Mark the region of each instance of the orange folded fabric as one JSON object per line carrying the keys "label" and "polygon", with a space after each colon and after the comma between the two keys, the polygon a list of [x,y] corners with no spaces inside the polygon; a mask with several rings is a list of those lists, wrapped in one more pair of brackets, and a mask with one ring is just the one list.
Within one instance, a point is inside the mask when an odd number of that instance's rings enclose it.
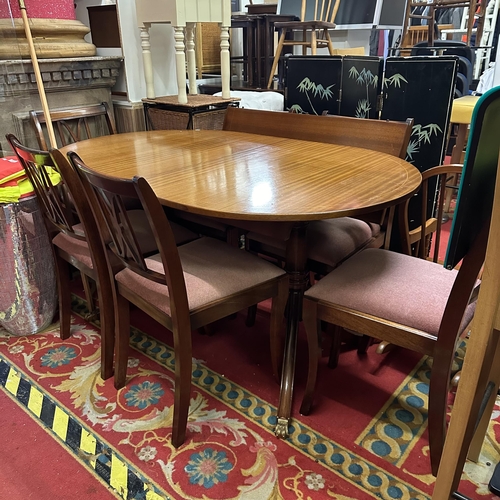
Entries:
{"label": "orange folded fabric", "polygon": [[13,156],[8,156],[6,157],[0,158],[0,185],[26,175],[24,170],[17,157]]}
{"label": "orange folded fabric", "polygon": [[[34,189],[17,157],[13,156],[0,158],[0,204],[13,203],[34,194]],[[59,173],[49,167],[45,167],[53,185],[57,185],[61,179]]]}

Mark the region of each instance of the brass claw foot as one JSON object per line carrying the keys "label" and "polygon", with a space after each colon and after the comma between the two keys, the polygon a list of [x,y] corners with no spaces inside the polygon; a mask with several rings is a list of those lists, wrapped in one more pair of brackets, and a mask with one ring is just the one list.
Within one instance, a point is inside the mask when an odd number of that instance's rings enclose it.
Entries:
{"label": "brass claw foot", "polygon": [[279,418],[274,431],[276,436],[277,437],[283,439],[288,437],[288,430],[289,420],[283,417]]}

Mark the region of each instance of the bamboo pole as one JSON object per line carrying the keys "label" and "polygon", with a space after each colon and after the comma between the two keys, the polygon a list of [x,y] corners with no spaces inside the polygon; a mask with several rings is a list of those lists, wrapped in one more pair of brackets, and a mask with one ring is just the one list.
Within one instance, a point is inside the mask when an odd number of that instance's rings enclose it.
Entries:
{"label": "bamboo pole", "polygon": [[57,144],[47,101],[45,91],[36,53],[26,11],[24,0],[18,0],[24,27],[26,38],[27,39],[31,58],[36,80],[38,90],[46,123],[50,143],[52,148],[57,148]]}

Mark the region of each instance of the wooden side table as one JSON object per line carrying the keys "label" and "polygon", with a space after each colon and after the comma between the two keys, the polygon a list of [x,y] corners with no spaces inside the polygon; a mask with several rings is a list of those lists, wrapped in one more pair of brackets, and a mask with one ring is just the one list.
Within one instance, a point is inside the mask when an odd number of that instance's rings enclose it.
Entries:
{"label": "wooden side table", "polygon": [[[189,81],[189,94],[197,94],[196,79],[195,34],[195,23],[208,22],[220,23],[221,29],[221,68],[222,90],[224,98],[230,98],[230,64],[229,41],[229,29],[231,22],[231,0],[136,0],[136,8],[138,25],[141,31],[141,44],[142,48],[147,98],[154,99],[155,95],[149,30],[152,23],[167,23],[173,25],[175,42],[177,82],[178,86],[178,104],[188,104],[186,89],[186,51],[187,53],[187,69]],[[186,45],[185,38],[186,31]]]}
{"label": "wooden side table", "polygon": [[[259,82],[259,86],[267,89],[267,82],[270,74],[275,53],[275,30],[274,23],[281,22],[295,21],[299,19],[297,16],[292,15],[270,14],[261,14],[261,32],[263,35],[261,38],[261,54],[263,54],[260,63],[262,66],[261,73],[263,76],[263,82]],[[293,47],[284,47],[282,52],[283,56],[287,53],[293,53]],[[281,76],[283,74],[283,70],[279,68],[278,72]],[[293,33],[289,35],[293,38]]]}
{"label": "wooden side table", "polygon": [[254,14],[258,15],[263,14],[276,14],[277,10],[277,3],[265,3],[263,4],[252,4],[246,5],[247,10],[248,14]]}
{"label": "wooden side table", "polygon": [[243,63],[243,80],[248,83],[249,87],[253,87],[255,83],[259,84],[261,77],[261,65],[259,64],[261,56],[261,35],[260,30],[261,22],[261,17],[254,15],[233,15],[231,19],[231,29],[243,29],[243,56],[231,56],[231,62],[236,63]]}
{"label": "wooden side table", "polygon": [[226,99],[209,95],[189,95],[186,103],[181,105],[178,101],[178,96],[169,96],[159,97],[152,99],[143,99],[146,123],[147,130],[179,130],[190,129],[221,130],[226,110],[228,106],[238,106],[239,98],[232,98]]}

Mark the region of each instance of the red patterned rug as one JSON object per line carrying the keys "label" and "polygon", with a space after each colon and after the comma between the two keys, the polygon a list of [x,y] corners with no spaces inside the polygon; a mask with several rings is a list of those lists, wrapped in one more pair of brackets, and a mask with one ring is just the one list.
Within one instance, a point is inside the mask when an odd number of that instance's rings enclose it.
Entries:
{"label": "red patterned rug", "polygon": [[[81,319],[86,304],[75,296],[72,338],[61,342],[57,325],[43,334],[23,338],[10,337],[0,329],[0,388],[17,404],[15,417],[39,422],[70,456],[72,469],[85,468],[117,498],[136,499],[264,500],[269,499],[430,499],[434,480],[430,473],[426,427],[429,360],[400,348],[380,357],[372,348],[362,357],[346,346],[336,370],[329,370],[322,360],[316,405],[308,418],[297,413],[305,382],[307,347],[302,331],[299,340],[295,396],[291,434],[287,440],[278,440],[273,433],[279,388],[271,375],[268,332],[269,310],[264,306],[259,309],[255,327],[246,328],[243,315],[216,323],[214,336],[193,334],[193,388],[186,443],[177,450],[170,443],[173,396],[173,359],[171,334],[138,312],[134,312],[127,386],[117,393],[111,380],[103,382],[99,375],[100,330]],[[493,498],[486,486],[499,456],[500,414],[495,412],[479,465],[468,464],[459,490],[472,499]],[[50,456],[39,467],[51,467]],[[10,405],[1,405],[5,417]],[[35,449],[39,458],[44,450]]]}

